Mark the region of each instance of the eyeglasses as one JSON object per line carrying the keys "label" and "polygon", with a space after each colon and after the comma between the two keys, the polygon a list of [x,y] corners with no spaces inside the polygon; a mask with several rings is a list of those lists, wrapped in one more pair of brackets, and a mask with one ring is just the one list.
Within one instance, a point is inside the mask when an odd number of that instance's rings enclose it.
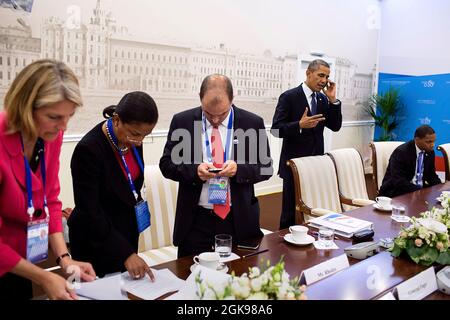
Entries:
{"label": "eyeglasses", "polygon": [[126,135],[126,139],[130,142],[134,144],[141,144],[145,138],[145,136],[143,137],[137,138],[139,139],[131,138],[130,136]]}

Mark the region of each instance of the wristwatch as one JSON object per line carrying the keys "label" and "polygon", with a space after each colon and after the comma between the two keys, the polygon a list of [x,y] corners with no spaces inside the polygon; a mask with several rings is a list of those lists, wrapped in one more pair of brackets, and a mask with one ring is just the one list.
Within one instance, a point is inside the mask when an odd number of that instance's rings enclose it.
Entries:
{"label": "wristwatch", "polygon": [[57,256],[56,263],[59,266],[61,260],[65,257],[69,257],[70,259],[72,258],[70,254],[70,253],[67,252],[63,254],[58,257]]}

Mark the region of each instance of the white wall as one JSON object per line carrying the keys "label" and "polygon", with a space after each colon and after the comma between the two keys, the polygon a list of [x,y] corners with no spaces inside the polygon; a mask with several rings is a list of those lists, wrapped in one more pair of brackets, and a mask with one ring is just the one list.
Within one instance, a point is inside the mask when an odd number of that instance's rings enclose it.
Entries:
{"label": "white wall", "polygon": [[450,73],[450,43],[449,39],[450,31],[450,0],[382,0],[381,5],[381,24],[379,48],[379,72],[417,76],[422,75]]}

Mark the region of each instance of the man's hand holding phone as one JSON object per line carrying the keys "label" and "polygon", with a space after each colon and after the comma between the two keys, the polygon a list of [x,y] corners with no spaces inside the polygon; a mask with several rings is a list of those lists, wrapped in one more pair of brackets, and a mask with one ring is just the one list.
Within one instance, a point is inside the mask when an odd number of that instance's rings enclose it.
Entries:
{"label": "man's hand holding phone", "polygon": [[336,100],[336,84],[333,82],[328,80],[327,83],[322,90],[323,92],[327,97],[331,103],[334,103]]}

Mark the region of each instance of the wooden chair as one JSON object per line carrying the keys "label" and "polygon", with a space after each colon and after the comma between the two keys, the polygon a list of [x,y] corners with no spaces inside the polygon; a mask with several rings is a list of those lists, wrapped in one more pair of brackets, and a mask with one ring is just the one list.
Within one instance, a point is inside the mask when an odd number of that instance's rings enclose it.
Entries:
{"label": "wooden chair", "polygon": [[436,148],[442,153],[444,158],[445,172],[445,179],[446,181],[450,181],[450,143],[448,143],[440,145]]}
{"label": "wooden chair", "polygon": [[372,157],[373,179],[375,183],[377,193],[381,186],[392,152],[399,146],[405,142],[399,141],[383,141],[381,142],[371,142],[370,146],[372,150]]}
{"label": "wooden chair", "polygon": [[[297,158],[289,160],[287,164],[291,168],[293,176],[295,189],[296,217],[297,223],[302,223],[306,222],[313,217],[320,216],[332,212],[342,212],[341,200],[339,194],[336,171],[330,156],[324,155],[322,156],[314,156]],[[351,201],[346,204],[351,204]]]}
{"label": "wooden chair", "polygon": [[344,148],[333,150],[327,153],[332,159],[336,169],[339,190],[341,199],[345,199],[347,203],[349,201],[354,205],[350,206],[343,203],[343,210],[348,211],[362,206],[371,205],[376,202],[369,199],[367,191],[362,157],[356,149],[352,148]]}
{"label": "wooden chair", "polygon": [[177,249],[172,243],[172,239],[174,224],[178,187],[178,183],[172,180],[166,179],[162,174],[158,165],[146,165],[144,175],[147,199],[151,216],[151,226],[141,233],[139,240],[139,255],[146,261],[149,266],[177,259]]}

